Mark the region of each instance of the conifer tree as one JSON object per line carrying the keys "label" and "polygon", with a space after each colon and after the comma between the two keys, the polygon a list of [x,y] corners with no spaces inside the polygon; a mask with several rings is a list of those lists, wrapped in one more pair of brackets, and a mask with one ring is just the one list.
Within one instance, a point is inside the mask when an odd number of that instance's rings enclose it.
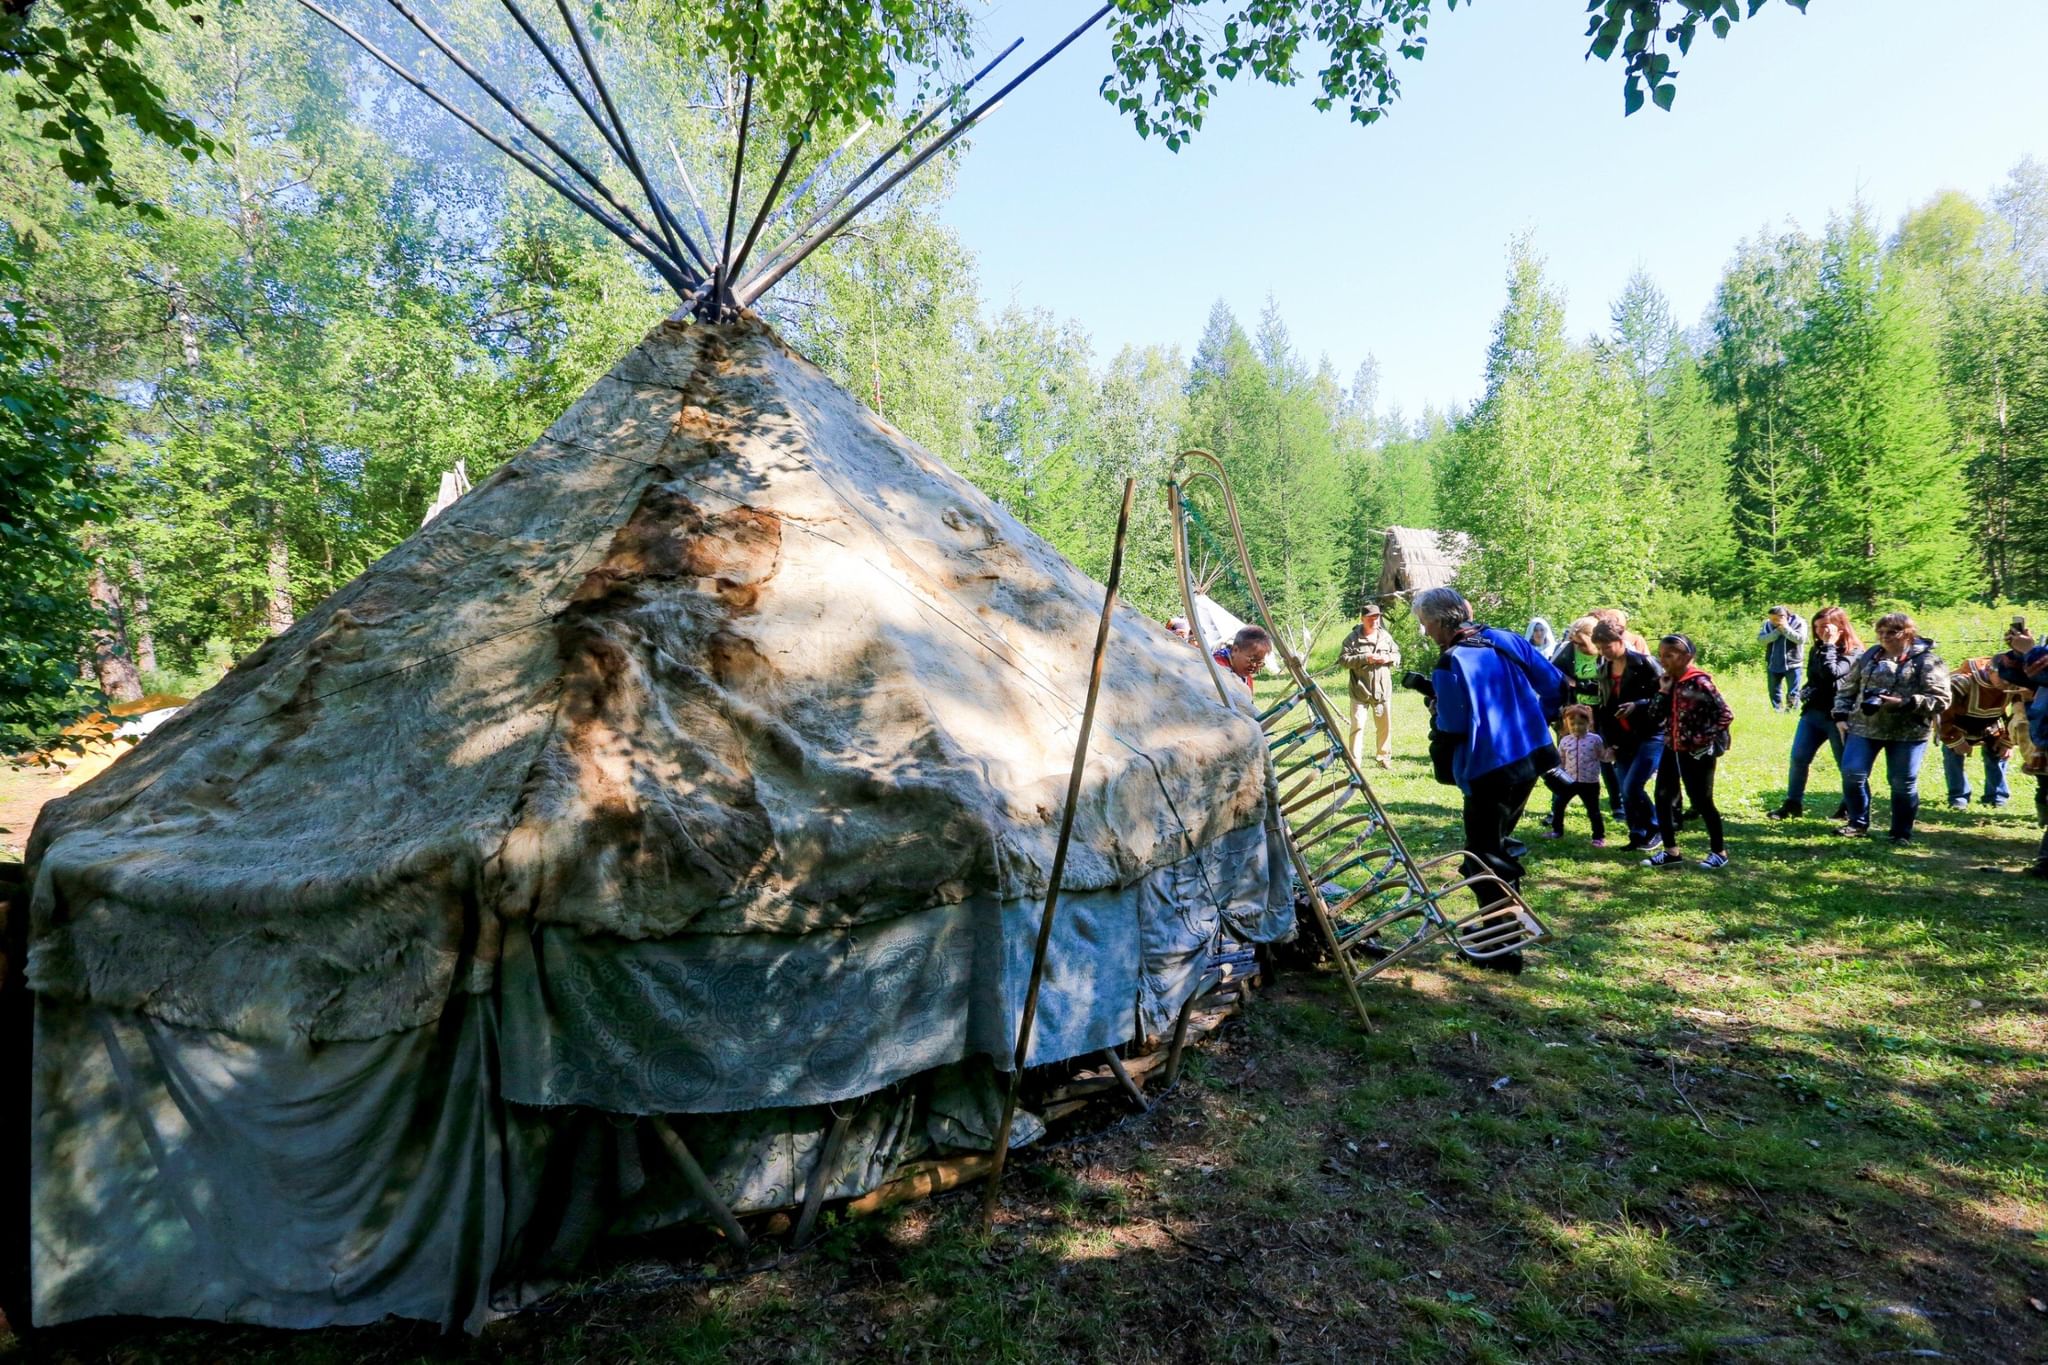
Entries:
{"label": "conifer tree", "polygon": [[1620,367],[1566,340],[1563,299],[1544,279],[1541,260],[1525,239],[1511,248],[1507,299],[1489,348],[1485,396],[1457,430],[1438,490],[1441,525],[1469,533],[1473,545],[1460,577],[1481,609],[1504,620],[1579,610],[1592,604],[1637,602],[1647,589],[1656,528],[1661,524],[1661,489],[1642,478],[1629,384]]}
{"label": "conifer tree", "polygon": [[1822,248],[1819,276],[1805,325],[1792,338],[1792,405],[1801,446],[1812,460],[1816,488],[1809,546],[1826,593],[1871,605],[1893,599],[1935,605],[1955,601],[1972,586],[1971,557],[1963,529],[1966,506],[1962,461],[1953,445],[1942,393],[1936,320],[1925,291],[1901,262],[1891,267],[1862,207],[1832,223]]}
{"label": "conifer tree", "polygon": [[1648,478],[1658,486],[1666,518],[1659,529],[1655,573],[1658,583],[1686,592],[1721,593],[1731,586],[1733,528],[1729,505],[1728,455],[1732,432],[1726,412],[1712,400],[1691,346],[1674,319],[1667,299],[1644,270],[1635,271],[1611,310],[1613,345],[1631,396],[1637,433],[1637,454]]}

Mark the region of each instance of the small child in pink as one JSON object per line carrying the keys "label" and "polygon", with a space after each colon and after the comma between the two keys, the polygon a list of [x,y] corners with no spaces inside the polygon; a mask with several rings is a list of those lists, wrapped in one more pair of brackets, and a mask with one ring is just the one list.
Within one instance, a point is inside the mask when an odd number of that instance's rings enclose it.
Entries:
{"label": "small child in pink", "polygon": [[1582,703],[1564,708],[1564,732],[1556,742],[1561,764],[1545,776],[1545,782],[1554,796],[1548,838],[1562,838],[1565,814],[1575,798],[1584,805],[1591,823],[1593,848],[1605,848],[1604,823],[1600,797],[1602,741],[1594,731],[1592,709]]}

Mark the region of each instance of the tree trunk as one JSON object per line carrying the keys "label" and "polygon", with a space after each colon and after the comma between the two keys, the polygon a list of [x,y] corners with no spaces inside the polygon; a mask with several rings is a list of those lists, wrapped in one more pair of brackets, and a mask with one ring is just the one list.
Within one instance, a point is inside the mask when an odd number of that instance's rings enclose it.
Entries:
{"label": "tree trunk", "polygon": [[[273,521],[268,542],[267,565],[268,588],[266,610],[268,629],[273,636],[281,634],[292,626],[295,620],[291,592],[291,567],[289,549],[283,530]],[[279,509],[273,508],[274,519]]]}
{"label": "tree trunk", "polygon": [[149,613],[149,606],[142,565],[139,559],[130,559],[130,588],[125,594],[124,633],[132,650],[136,664],[142,673],[152,673],[158,670],[157,655]]}
{"label": "tree trunk", "polygon": [[140,679],[134,664],[122,649],[119,618],[120,608],[118,593],[105,574],[103,564],[95,558],[89,582],[90,599],[100,616],[91,633],[96,681],[104,693],[116,703],[140,700],[143,695]]}

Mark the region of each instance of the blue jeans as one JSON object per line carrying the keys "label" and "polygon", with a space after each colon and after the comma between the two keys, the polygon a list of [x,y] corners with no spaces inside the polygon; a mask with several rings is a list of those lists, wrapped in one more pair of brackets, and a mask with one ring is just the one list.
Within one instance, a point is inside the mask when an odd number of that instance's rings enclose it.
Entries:
{"label": "blue jeans", "polygon": [[1890,833],[1896,838],[1911,836],[1918,807],[1918,774],[1928,746],[1927,740],[1877,740],[1851,734],[1845,742],[1842,764],[1847,823],[1867,828],[1870,822],[1872,798],[1869,780],[1880,752],[1884,756],[1891,799]]}
{"label": "blue jeans", "polygon": [[[1796,665],[1784,670],[1768,670],[1768,683],[1770,700],[1773,710],[1798,707],[1802,668]],[[1783,692],[1783,699],[1781,703],[1781,688]]]}
{"label": "blue jeans", "polygon": [[1840,733],[1828,713],[1819,711],[1802,711],[1793,737],[1785,805],[1791,808],[1802,807],[1812,761],[1824,745],[1831,748],[1839,772],[1841,766],[1844,744]]}
{"label": "blue jeans", "polygon": [[1659,826],[1650,790],[1664,755],[1665,741],[1661,734],[1646,740],[1631,752],[1620,757],[1616,765],[1621,777],[1624,819],[1635,842],[1647,842]]}
{"label": "blue jeans", "polygon": [[[1987,743],[1978,747],[1982,753],[1985,787],[1984,803],[1991,805],[2003,805],[2011,798],[2007,778],[2007,758],[1995,756]],[[1950,802],[1968,802],[1972,794],[1968,773],[1967,755],[1959,755],[1944,747],[1943,762]]]}

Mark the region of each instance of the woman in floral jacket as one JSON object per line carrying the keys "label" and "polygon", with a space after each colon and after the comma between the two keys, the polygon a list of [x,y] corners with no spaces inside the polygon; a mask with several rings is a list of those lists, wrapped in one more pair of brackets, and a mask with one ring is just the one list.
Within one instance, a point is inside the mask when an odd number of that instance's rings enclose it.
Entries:
{"label": "woman in floral jacket", "polygon": [[1918,807],[1918,774],[1939,716],[1951,699],[1950,673],[1930,642],[1919,637],[1913,619],[1903,612],[1881,616],[1875,627],[1879,642],[1858,657],[1837,690],[1831,713],[1845,739],[1842,767],[1847,814],[1838,834],[1858,838],[1868,831],[1871,811],[1870,777],[1878,757],[1884,756],[1891,795],[1890,838],[1894,844],[1910,843]]}
{"label": "woman in floral jacket", "polygon": [[1665,675],[1662,688],[1651,706],[1651,718],[1675,762],[1664,765],[1658,774],[1655,797],[1662,849],[1642,866],[1662,868],[1680,866],[1684,860],[1676,846],[1677,827],[1676,810],[1681,784],[1692,813],[1701,819],[1710,840],[1710,853],[1698,865],[1714,870],[1727,865],[1723,821],[1713,798],[1716,761],[1729,748],[1733,712],[1707,672],[1695,666],[1696,648],[1687,636],[1673,633],[1662,637],[1657,654]]}

